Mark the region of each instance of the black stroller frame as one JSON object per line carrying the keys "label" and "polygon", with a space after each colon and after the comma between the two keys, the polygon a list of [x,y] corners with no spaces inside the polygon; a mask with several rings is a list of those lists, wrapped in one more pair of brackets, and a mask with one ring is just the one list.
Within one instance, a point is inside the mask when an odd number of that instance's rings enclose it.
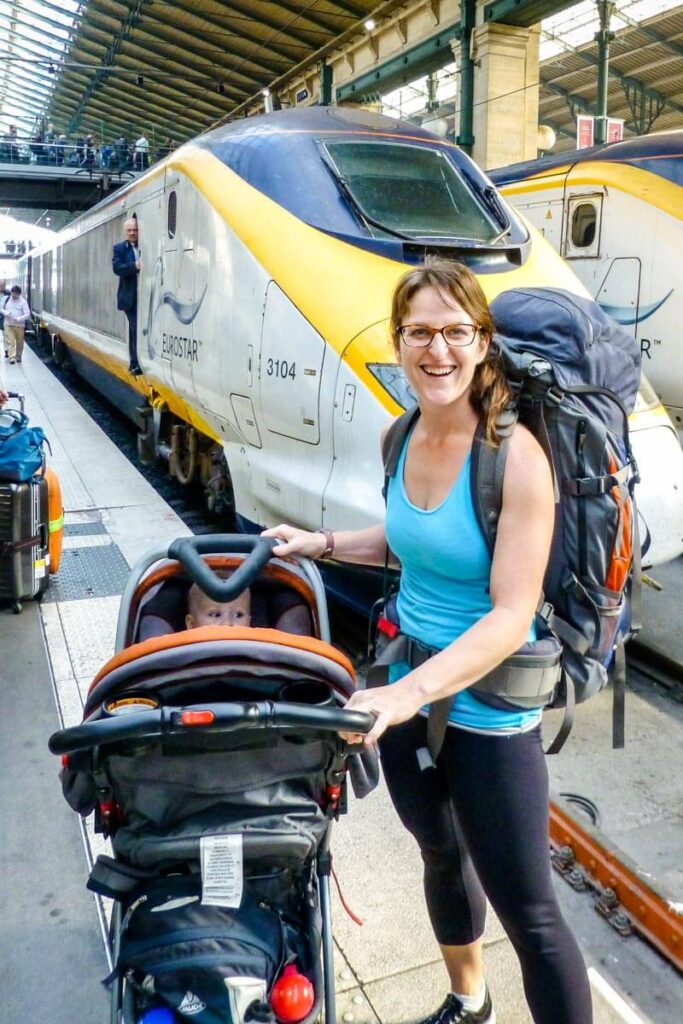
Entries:
{"label": "black stroller frame", "polygon": [[[173,766],[167,790],[180,775],[220,767],[226,790],[217,797],[221,808],[235,806],[225,823],[212,821],[213,835],[232,835],[241,829],[245,863],[267,863],[301,848],[301,835],[287,833],[291,820],[301,816],[300,833],[316,838],[295,879],[298,887],[307,876],[318,904],[308,912],[312,938],[307,969],[316,994],[314,1004],[300,1024],[336,1024],[330,896],[331,823],[344,809],[348,763],[368,755],[342,741],[339,732],[368,733],[373,717],[342,708],[354,687],[353,668],[332,648],[325,591],[317,568],[306,559],[282,560],[272,558],[273,539],[236,535],[187,537],[147,554],[132,568],[121,599],[114,658],[94,677],[81,725],[57,731],[49,740],[50,750],[63,759],[62,783],[67,801],[84,816],[95,809],[97,829],[112,837],[116,858],[98,857],[87,887],[114,898],[110,929],[113,964],[119,960],[127,908],[141,885],[181,869],[197,873],[195,840],[215,808],[197,804],[198,811],[183,818],[174,795],[152,826],[126,794],[134,793],[139,765]],[[146,614],[166,580],[177,581],[181,574],[186,586],[193,582],[215,601],[230,601],[248,586],[272,594],[283,581],[307,601],[313,638],[292,636],[269,628],[241,629],[207,627],[136,643]],[[141,999],[139,982],[115,969],[111,979],[111,1024],[137,1024]],[[240,791],[230,772],[244,763],[248,781]],[[275,1022],[266,1004],[259,1003],[261,1016],[243,1018]],[[217,575],[227,556],[232,571],[228,579]],[[266,782],[248,776],[264,765]],[[193,687],[204,693],[197,702],[191,699]],[[255,810],[247,801],[254,792],[258,798]],[[275,763],[285,765],[285,774],[276,775]],[[288,793],[289,778],[297,796]],[[309,773],[304,785],[297,775]]]}

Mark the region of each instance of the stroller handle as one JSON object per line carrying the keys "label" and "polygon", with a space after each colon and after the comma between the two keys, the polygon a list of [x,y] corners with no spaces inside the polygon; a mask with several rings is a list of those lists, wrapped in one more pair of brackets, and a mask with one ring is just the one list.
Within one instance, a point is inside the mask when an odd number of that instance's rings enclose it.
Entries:
{"label": "stroller handle", "polygon": [[[209,535],[175,539],[168,548],[168,558],[180,562],[192,581],[213,600],[222,602],[229,601],[235,598],[254,581],[272,556],[273,549],[279,542],[275,538],[223,535]],[[201,556],[202,552],[218,553],[227,552],[250,552],[248,556],[228,579],[221,579],[206,563]]]}
{"label": "stroller handle", "polygon": [[214,734],[244,731],[265,731],[278,728],[295,729],[314,732],[344,732],[367,734],[375,722],[374,714],[331,707],[321,708],[269,701],[195,705],[182,708],[166,707],[86,722],[54,733],[47,742],[51,753],[58,755],[69,754],[105,744],[131,740],[149,740],[183,736],[209,731]]}

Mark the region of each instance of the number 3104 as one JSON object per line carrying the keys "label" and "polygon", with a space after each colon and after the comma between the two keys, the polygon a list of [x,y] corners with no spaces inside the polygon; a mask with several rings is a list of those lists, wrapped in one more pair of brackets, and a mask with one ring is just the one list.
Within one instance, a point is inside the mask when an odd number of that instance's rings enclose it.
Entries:
{"label": "number 3104", "polygon": [[289,378],[292,380],[296,380],[296,363],[283,360],[268,358],[266,368],[266,374],[270,377],[274,376],[283,379]]}

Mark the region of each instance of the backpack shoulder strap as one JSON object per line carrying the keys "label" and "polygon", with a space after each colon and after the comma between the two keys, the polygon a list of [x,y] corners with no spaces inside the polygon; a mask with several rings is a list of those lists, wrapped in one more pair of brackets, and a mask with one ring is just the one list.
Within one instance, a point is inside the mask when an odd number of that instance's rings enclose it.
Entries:
{"label": "backpack shoulder strap", "polygon": [[416,406],[407,410],[390,425],[384,436],[382,444],[382,454],[385,476],[383,494],[386,502],[387,491],[389,480],[395,475],[401,452],[408,434],[419,417],[420,413],[419,407]]}
{"label": "backpack shoulder strap", "polygon": [[476,429],[473,442],[470,472],[470,481],[473,502],[478,523],[486,541],[491,558],[494,550],[499,517],[502,508],[504,473],[511,435],[518,418],[516,410],[509,408],[500,415],[497,421],[497,429],[501,440],[497,448],[486,442],[484,422],[480,420]]}

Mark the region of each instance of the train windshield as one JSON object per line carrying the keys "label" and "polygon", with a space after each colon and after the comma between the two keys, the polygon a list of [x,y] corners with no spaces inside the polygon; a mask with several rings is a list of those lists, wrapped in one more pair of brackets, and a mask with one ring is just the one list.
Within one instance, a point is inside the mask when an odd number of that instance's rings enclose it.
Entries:
{"label": "train windshield", "polygon": [[322,147],[340,189],[373,236],[385,238],[457,238],[490,244],[501,236],[501,228],[507,226],[492,216],[499,211],[478,198],[473,187],[458,171],[445,152],[429,147],[385,142],[363,141],[327,142]]}

